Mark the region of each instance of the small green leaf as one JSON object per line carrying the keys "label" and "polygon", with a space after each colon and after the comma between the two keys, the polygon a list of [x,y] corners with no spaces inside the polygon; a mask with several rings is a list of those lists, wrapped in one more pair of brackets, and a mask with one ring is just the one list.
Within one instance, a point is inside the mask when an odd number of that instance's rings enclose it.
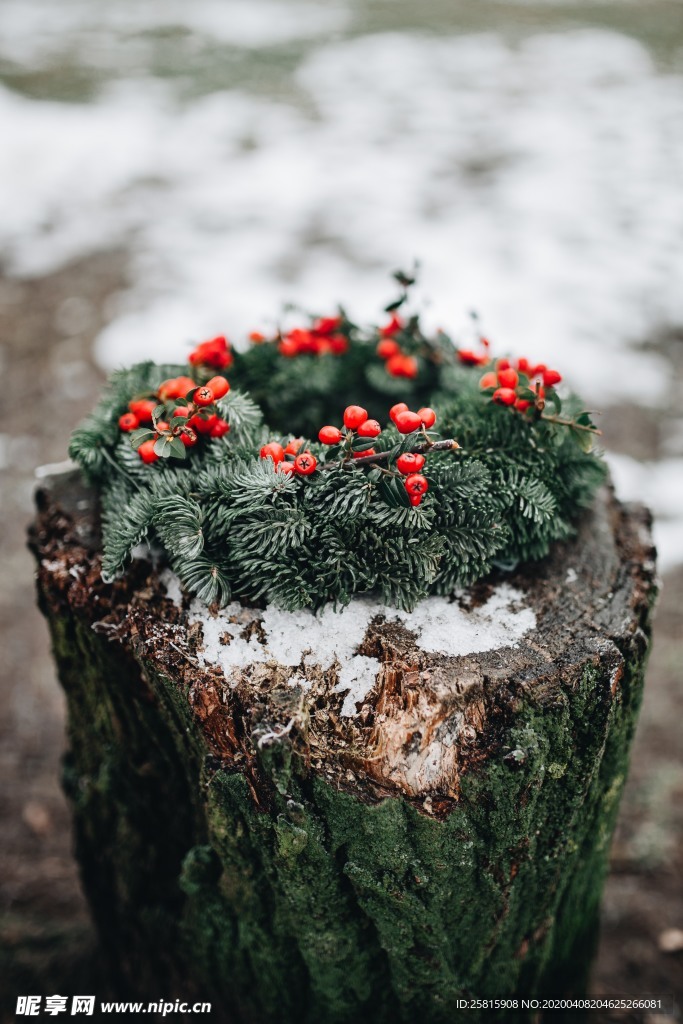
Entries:
{"label": "small green leaf", "polygon": [[154,444],[154,452],[162,458],[167,458],[171,456],[170,439],[166,437],[159,437]]}
{"label": "small green leaf", "polygon": [[170,454],[177,458],[183,459],[186,458],[187,450],[185,446],[179,437],[173,437],[169,443]]}
{"label": "small green leaf", "polygon": [[355,452],[364,452],[373,447],[375,442],[374,439],[354,438],[352,445],[352,450]]}
{"label": "small green leaf", "polygon": [[342,446],[338,445],[334,445],[327,448],[324,453],[325,458],[324,459],[325,462],[329,462],[333,461],[339,457],[342,451]]}
{"label": "small green leaf", "polygon": [[398,309],[405,303],[407,296],[404,295],[400,298],[390,303],[384,307],[384,311],[388,313],[394,312]]}
{"label": "small green leaf", "polygon": [[145,428],[140,428],[130,433],[130,442],[132,447],[136,449],[139,448],[142,443],[153,438],[155,435],[155,431]]}
{"label": "small green leaf", "polygon": [[572,433],[583,452],[588,453],[592,450],[593,444],[593,435],[591,432],[573,429]]}

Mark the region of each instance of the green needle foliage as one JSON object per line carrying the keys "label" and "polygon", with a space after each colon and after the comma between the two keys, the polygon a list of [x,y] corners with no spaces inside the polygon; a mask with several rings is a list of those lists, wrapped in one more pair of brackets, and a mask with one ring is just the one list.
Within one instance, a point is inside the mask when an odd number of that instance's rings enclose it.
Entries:
{"label": "green needle foliage", "polygon": [[[216,369],[143,363],[113,375],[95,411],[73,434],[69,452],[101,494],[103,515],[103,577],[108,581],[124,571],[135,547],[143,541],[162,547],[185,589],[206,603],[222,605],[234,598],[273,602],[286,610],[348,604],[352,596],[370,592],[389,605],[408,610],[428,594],[447,594],[486,575],[493,567],[510,568],[522,560],[543,558],[554,541],[571,537],[577,517],[606,475],[603,461],[590,449],[595,429],[574,397],[561,401],[554,388],[547,388],[547,404],[524,412],[494,403],[478,383],[486,366],[467,366],[446,334],[426,340],[416,318],[406,319],[394,336],[419,367],[414,378],[391,377],[376,350],[379,331],[362,332],[341,313],[336,331],[348,341],[344,353],[305,352],[293,358],[282,354],[282,334],[235,356],[229,375],[233,389],[216,406],[232,428],[225,437],[202,437],[196,447],[146,465],[117,423],[133,398],[156,393],[162,381],[185,373],[204,383]],[[403,437],[391,423],[372,443],[377,452],[391,452],[389,459],[360,463],[311,440],[304,444],[318,459],[318,469],[308,477],[282,471],[258,453],[264,442],[286,443],[294,436],[315,437],[324,423],[340,424],[345,405],[361,403],[371,417],[387,424],[389,406],[403,400],[413,408],[428,404],[436,410],[439,435],[457,440],[459,449],[427,452],[424,470],[430,488],[419,507],[410,506],[395,464],[397,455],[437,438],[420,430]],[[523,376],[519,394],[532,395]]]}

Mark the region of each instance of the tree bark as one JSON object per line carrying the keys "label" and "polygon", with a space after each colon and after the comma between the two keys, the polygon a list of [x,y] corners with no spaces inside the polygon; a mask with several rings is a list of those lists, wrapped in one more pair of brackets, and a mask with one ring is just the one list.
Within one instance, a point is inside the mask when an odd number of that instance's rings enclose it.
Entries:
{"label": "tree bark", "polygon": [[[312,647],[294,666],[282,643],[307,620],[236,605],[213,617],[175,595],[169,574],[141,558],[112,586],[101,582],[97,503],[71,473],[43,481],[31,543],[37,557],[40,604],[50,625],[60,679],[67,695],[69,744],[63,779],[74,809],[77,854],[88,899],[121,989],[148,998],[211,1000],[216,1020],[277,1024],[317,1022],[454,1022],[468,999],[537,999],[583,993],[596,940],[600,895],[640,699],[656,586],[648,514],[641,507],[621,506],[607,489],[583,518],[575,541],[556,546],[549,559],[494,577],[433,608],[434,621],[364,607],[352,656],[330,664]],[[467,1014],[467,1021],[534,1017],[488,1007]]]}

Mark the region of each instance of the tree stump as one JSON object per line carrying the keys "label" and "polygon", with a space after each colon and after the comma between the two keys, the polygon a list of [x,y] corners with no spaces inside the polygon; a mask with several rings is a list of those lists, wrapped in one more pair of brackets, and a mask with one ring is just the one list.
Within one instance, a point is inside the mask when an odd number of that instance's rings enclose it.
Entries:
{"label": "tree stump", "polygon": [[[151,558],[137,558],[124,578],[106,586],[100,578],[97,502],[72,472],[42,480],[31,543],[37,557],[40,604],[50,624],[60,679],[67,696],[69,745],[63,779],[74,809],[77,857],[96,923],[122,990],[152,998],[194,998],[213,1001],[215,1017],[237,1022],[453,1022],[467,999],[521,999],[582,993],[596,940],[599,902],[642,689],[655,585],[649,516],[643,508],[620,505],[607,488],[584,517],[575,541],[556,545],[550,558],[482,582],[450,600],[431,598],[408,615],[359,599],[341,614],[290,613],[235,604],[216,614],[182,598],[175,578]],[[509,1018],[487,1008],[467,1020]]]}

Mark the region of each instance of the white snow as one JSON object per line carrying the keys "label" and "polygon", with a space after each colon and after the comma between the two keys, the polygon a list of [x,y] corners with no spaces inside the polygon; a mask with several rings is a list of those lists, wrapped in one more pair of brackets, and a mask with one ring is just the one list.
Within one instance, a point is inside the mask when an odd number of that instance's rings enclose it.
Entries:
{"label": "white snow", "polygon": [[608,453],[607,458],[618,496],[621,500],[645,503],[654,513],[653,535],[658,552],[658,569],[662,573],[683,561],[683,458],[664,459],[658,462],[645,462],[620,454]]}
{"label": "white snow", "polygon": [[[4,143],[0,155],[0,244],[15,272],[41,272],[104,244],[134,244],[133,286],[121,299],[96,351],[107,368],[143,356],[182,356],[188,340],[219,329],[237,336],[278,316],[282,301],[290,299],[325,310],[341,297],[358,317],[375,317],[389,290],[387,269],[418,256],[424,260],[424,292],[433,297],[427,320],[456,326],[466,308],[478,307],[496,344],[562,365],[591,400],[630,394],[656,399],[666,375],[656,357],[626,348],[629,339],[645,337],[654,325],[683,319],[683,293],[676,251],[683,232],[682,78],[657,70],[641,44],[615,32],[587,30],[530,36],[515,45],[494,34],[438,38],[388,32],[319,45],[301,57],[288,94],[270,97],[232,87],[181,101],[175,80],[147,77],[109,83],[87,105],[35,101],[0,91]],[[202,4],[205,23],[227,24],[212,4]],[[171,19],[186,21],[194,5],[176,5]],[[302,33],[297,4],[284,6]]]}
{"label": "white snow", "polygon": [[164,585],[168,598],[178,607],[182,607],[183,594],[179,578],[166,566],[159,575],[160,582]]}
{"label": "white snow", "polygon": [[[416,645],[427,653],[461,656],[516,645],[536,624],[534,612],[525,603],[523,594],[505,583],[496,588],[485,604],[470,610],[441,597],[428,597],[411,613],[398,611],[367,598],[356,598],[341,612],[327,606],[317,616],[308,611],[285,612],[271,606],[264,611],[245,608],[235,601],[214,616],[195,599],[190,607],[190,621],[198,621],[202,624],[204,645],[199,655],[200,663],[220,665],[229,681],[234,670],[256,663],[275,663],[285,666],[314,665],[324,670],[336,667],[338,672],[337,692],[346,692],[341,715],[355,715],[355,705],[366,697],[375,683],[381,665],[377,659],[355,653],[370,622],[378,616],[400,624],[415,634]],[[247,640],[241,635],[245,627],[259,621],[266,639],[262,644],[252,630]]]}

